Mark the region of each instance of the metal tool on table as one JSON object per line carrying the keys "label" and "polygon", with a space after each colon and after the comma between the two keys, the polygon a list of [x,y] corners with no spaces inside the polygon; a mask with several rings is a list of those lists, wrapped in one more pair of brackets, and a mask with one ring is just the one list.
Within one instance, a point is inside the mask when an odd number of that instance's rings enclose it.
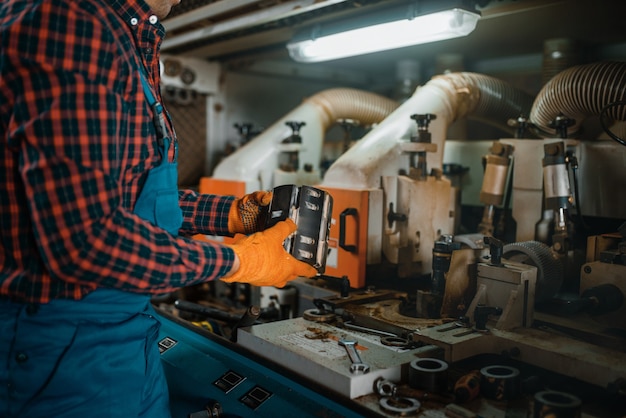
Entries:
{"label": "metal tool on table", "polygon": [[357,341],[347,340],[341,339],[338,343],[345,348],[348,355],[352,363],[350,367],[350,372],[357,375],[362,374],[367,374],[370,370],[370,366],[362,361],[356,347],[357,345]]}
{"label": "metal tool on table", "polygon": [[455,397],[444,394],[438,394],[419,389],[408,387],[396,383],[381,377],[374,382],[374,392],[382,397],[403,398],[412,398],[421,401],[427,401],[445,404],[453,402]]}

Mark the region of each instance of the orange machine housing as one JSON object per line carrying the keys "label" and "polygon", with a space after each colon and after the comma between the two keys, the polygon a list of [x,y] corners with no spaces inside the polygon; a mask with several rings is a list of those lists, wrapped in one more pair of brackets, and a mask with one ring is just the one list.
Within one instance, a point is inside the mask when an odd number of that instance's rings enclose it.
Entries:
{"label": "orange machine housing", "polygon": [[369,190],[355,190],[334,188],[322,186],[315,186],[330,193],[333,199],[332,220],[329,237],[329,253],[327,258],[325,274],[338,277],[347,276],[352,288],[361,288],[365,286],[367,256],[369,201]]}
{"label": "orange machine housing", "polygon": [[[333,199],[332,219],[329,237],[329,252],[326,263],[325,274],[338,277],[347,276],[352,288],[361,288],[365,287],[368,234],[368,225],[370,192],[366,190],[355,190],[334,188],[316,185],[315,186],[330,193]],[[225,195],[244,196],[246,192],[245,182],[240,181],[219,179],[208,177],[202,177],[199,183],[199,192],[204,193]],[[207,240],[205,236],[197,234],[196,239]],[[224,243],[232,242],[232,238],[224,237]]]}

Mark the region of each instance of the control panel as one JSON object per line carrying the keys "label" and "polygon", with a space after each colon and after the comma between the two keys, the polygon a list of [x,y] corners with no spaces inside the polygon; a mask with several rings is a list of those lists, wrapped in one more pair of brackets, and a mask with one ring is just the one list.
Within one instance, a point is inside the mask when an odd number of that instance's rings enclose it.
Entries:
{"label": "control panel", "polygon": [[279,360],[274,364],[257,357],[254,353],[240,346],[158,310],[162,324],[159,339],[159,347],[170,393],[170,407],[173,418],[234,417],[320,417],[361,417],[368,414],[361,410],[347,399],[296,376],[290,376],[290,371],[282,370]]}

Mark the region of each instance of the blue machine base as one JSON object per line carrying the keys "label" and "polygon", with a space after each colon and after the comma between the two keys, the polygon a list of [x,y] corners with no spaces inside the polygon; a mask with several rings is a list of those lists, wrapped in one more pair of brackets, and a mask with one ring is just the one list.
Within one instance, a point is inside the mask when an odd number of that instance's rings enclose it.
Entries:
{"label": "blue machine base", "polygon": [[306,382],[304,377],[298,376],[287,370],[282,370],[278,358],[275,363],[271,363],[238,345],[158,310],[162,324],[159,341],[161,356],[169,387],[172,418],[207,417],[213,416],[204,412],[207,405],[219,404],[223,411],[221,417],[326,417],[361,417],[370,415],[372,411],[368,410],[344,397],[331,393],[312,382]]}

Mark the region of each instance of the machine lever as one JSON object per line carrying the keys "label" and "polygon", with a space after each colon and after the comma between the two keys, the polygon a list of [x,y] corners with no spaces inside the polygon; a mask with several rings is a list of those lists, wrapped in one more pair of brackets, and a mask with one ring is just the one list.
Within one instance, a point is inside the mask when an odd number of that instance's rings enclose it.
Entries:
{"label": "machine lever", "polygon": [[319,274],[311,279],[320,280],[325,280],[333,284],[338,283],[340,292],[340,298],[346,298],[349,296],[350,288],[350,282],[348,276],[344,275],[340,277],[323,274]]}
{"label": "machine lever", "polygon": [[178,310],[191,313],[205,317],[223,321],[228,322],[235,322],[240,319],[238,316],[230,314],[222,310],[209,307],[198,304],[184,300],[179,299],[174,302],[174,305]]}
{"label": "machine lever", "polygon": [[344,347],[352,363],[350,367],[350,372],[357,375],[364,374],[368,373],[370,370],[370,366],[362,361],[359,354],[356,348],[357,342],[348,340],[340,339],[338,344]]}
{"label": "machine lever", "polygon": [[254,325],[261,314],[261,310],[259,306],[251,305],[246,311],[239,320],[233,327],[231,333],[231,341],[236,342],[237,340],[237,331],[239,328],[246,327]]}

